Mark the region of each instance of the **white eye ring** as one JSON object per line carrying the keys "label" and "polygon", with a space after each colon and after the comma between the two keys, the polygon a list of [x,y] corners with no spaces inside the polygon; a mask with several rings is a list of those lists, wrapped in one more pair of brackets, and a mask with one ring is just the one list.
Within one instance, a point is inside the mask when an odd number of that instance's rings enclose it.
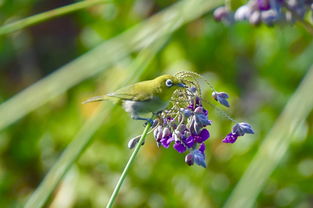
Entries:
{"label": "white eye ring", "polygon": [[168,87],[172,87],[173,85],[173,81],[171,79],[167,79],[165,83],[166,86]]}

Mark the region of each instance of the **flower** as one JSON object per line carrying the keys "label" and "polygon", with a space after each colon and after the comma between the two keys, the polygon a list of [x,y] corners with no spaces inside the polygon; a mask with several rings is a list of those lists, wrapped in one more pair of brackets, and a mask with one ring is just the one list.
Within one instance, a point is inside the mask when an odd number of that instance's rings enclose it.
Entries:
{"label": "flower", "polygon": [[198,165],[203,167],[206,168],[205,156],[204,155],[201,151],[197,150],[193,150],[192,153],[194,158],[194,162]]}
{"label": "flower", "polygon": [[[201,97],[197,94],[198,92],[196,87],[191,87],[186,90],[185,95],[181,94],[177,95],[176,99],[187,98],[187,101],[174,103],[171,108],[158,114],[157,125],[154,130],[154,137],[159,147],[169,148],[171,147],[181,154],[186,153],[185,159],[185,163],[190,166],[195,164],[202,167],[206,168],[205,153],[206,148],[205,141],[210,137],[210,133],[206,126],[212,125],[212,121],[208,119],[208,110],[203,106]],[[225,143],[234,143],[239,136],[243,136],[245,134],[253,134],[254,132],[251,126],[248,123],[242,122],[234,125],[231,132],[222,140]],[[223,105],[229,107],[229,104],[227,100],[229,97],[227,93],[214,91],[212,95],[214,99]],[[134,141],[129,143],[133,146]]]}
{"label": "flower", "polygon": [[227,107],[231,107],[230,106],[227,100],[229,97],[227,93],[223,92],[213,92],[212,95],[213,98],[221,104]]}
{"label": "flower", "polygon": [[184,144],[180,141],[176,141],[174,145],[173,146],[175,150],[176,148],[177,152],[182,153],[184,153],[186,150],[187,149]]}
{"label": "flower", "polygon": [[236,142],[237,139],[239,135],[238,135],[235,133],[229,133],[222,141],[222,142],[227,143],[232,143]]}
{"label": "flower", "polygon": [[232,131],[234,133],[238,135],[239,136],[244,136],[245,133],[250,134],[254,134],[254,132],[250,124],[243,122],[239,123],[238,123],[233,126]]}

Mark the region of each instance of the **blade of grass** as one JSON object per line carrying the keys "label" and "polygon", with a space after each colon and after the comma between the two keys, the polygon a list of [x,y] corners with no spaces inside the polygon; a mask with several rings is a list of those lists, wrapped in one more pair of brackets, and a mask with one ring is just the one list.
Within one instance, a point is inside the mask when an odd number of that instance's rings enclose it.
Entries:
{"label": "blade of grass", "polygon": [[271,130],[266,137],[248,168],[235,188],[225,205],[224,208],[241,208],[243,207],[248,208],[253,206],[258,195],[269,177],[285,154],[291,141],[294,132],[298,128],[302,121],[304,121],[313,108],[313,98],[312,94],[313,84],[313,65],[310,70],[296,91],[290,99]]}
{"label": "blade of grass", "polygon": [[[109,103],[105,103],[100,106],[100,110],[93,116],[87,121],[78,133],[76,137],[71,144],[69,144],[65,151],[51,169],[34,193],[30,197],[26,203],[24,208],[38,208],[44,206],[52,192],[53,192],[65,174],[72,165],[79,157],[84,151],[88,145],[92,140],[92,136],[100,126],[104,125],[104,123],[109,121],[104,119],[110,117],[109,113],[112,109],[114,105]],[[152,60],[155,55],[162,47],[167,39],[164,39],[157,42],[150,47],[145,49],[141,51],[137,58],[129,68],[130,74],[131,79],[127,79],[121,86],[123,86],[137,81],[142,73],[145,71],[148,65]],[[117,89],[118,85],[112,87]]]}
{"label": "blade of grass", "polygon": [[48,20],[54,18],[73,12],[78,10],[83,9],[100,4],[111,2],[113,2],[109,0],[94,0],[90,1],[83,1],[58,8],[51,10],[19,20],[15,22],[4,25],[0,27],[0,36],[3,35],[25,28]]}
{"label": "blade of grass", "polygon": [[222,1],[210,0],[183,0],[154,16],[134,27],[122,34],[110,40],[103,43],[96,48],[64,66],[49,76],[36,83],[19,93],[0,105],[0,130],[13,123],[27,114],[80,82],[93,76],[102,71],[104,71],[113,64],[118,62],[130,53],[149,46],[157,40],[174,31],[183,24],[192,20],[202,15],[209,10],[217,6]]}

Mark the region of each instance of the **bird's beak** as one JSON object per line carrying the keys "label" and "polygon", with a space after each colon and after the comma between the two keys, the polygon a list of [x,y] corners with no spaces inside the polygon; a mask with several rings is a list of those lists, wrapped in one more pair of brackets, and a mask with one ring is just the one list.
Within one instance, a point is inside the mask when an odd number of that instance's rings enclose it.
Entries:
{"label": "bird's beak", "polygon": [[187,88],[187,86],[186,85],[182,83],[177,83],[179,84],[175,84],[180,87]]}

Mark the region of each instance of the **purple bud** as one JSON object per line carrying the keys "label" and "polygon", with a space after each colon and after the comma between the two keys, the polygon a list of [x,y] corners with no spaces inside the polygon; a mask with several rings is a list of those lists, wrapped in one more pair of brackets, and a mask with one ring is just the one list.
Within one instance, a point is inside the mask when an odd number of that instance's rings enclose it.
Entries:
{"label": "purple bud", "polygon": [[215,10],[213,14],[215,20],[219,22],[220,21],[221,21],[229,15],[229,12],[226,7],[222,6],[224,7],[220,7],[216,9]]}
{"label": "purple bud", "polygon": [[182,136],[182,135],[179,131],[175,130],[173,136],[174,141],[178,141],[181,140]]}
{"label": "purple bud", "polygon": [[202,129],[199,135],[194,137],[196,138],[196,141],[197,143],[201,143],[208,139],[210,136],[209,131],[206,129]]}
{"label": "purple bud", "polygon": [[188,109],[183,109],[181,110],[184,116],[187,118],[191,116],[192,116],[193,112],[192,114],[192,111],[187,108]]}
{"label": "purple bud", "polygon": [[261,11],[265,11],[270,9],[271,8],[270,1],[271,0],[257,0],[258,5],[258,9]]}
{"label": "purple bud", "polygon": [[249,19],[249,23],[255,25],[257,25],[261,23],[261,13],[258,11],[254,11],[251,15]]}
{"label": "purple bud", "polygon": [[167,127],[166,126],[163,130],[162,135],[162,137],[167,137],[171,136],[171,132],[169,128]]}
{"label": "purple bud", "polygon": [[195,121],[200,127],[200,128],[204,127],[208,125],[211,125],[211,121],[209,120],[208,119],[206,115],[204,114],[195,114]]}
{"label": "purple bud", "polygon": [[230,106],[227,100],[229,97],[227,93],[223,92],[213,92],[212,95],[213,98],[217,101],[223,105],[227,107],[231,107]]}
{"label": "purple bud", "polygon": [[203,107],[198,107],[193,111],[196,113],[198,113],[203,114],[204,112],[204,111]]}
{"label": "purple bud", "polygon": [[250,16],[252,12],[252,8],[251,10],[250,6],[246,5],[242,5],[244,6],[239,7],[235,13],[234,16],[235,20],[239,21],[248,20],[248,19]]}
{"label": "purple bud", "polygon": [[186,155],[185,158],[185,163],[190,166],[192,166],[194,163],[194,155],[191,153],[190,153]]}
{"label": "purple bud", "polygon": [[245,133],[250,134],[254,134],[254,132],[250,124],[243,122],[239,123],[238,123],[234,125],[232,129],[232,133],[237,134],[239,136],[243,136]]}
{"label": "purple bud", "polygon": [[162,126],[158,126],[154,131],[153,135],[154,133],[154,137],[156,140],[160,140],[162,137]]}
{"label": "purple bud", "polygon": [[274,23],[278,21],[279,17],[276,11],[272,10],[268,10],[266,11],[262,11],[261,13],[261,17],[262,21],[268,25],[268,26],[272,26]]}
{"label": "purple bud", "polygon": [[192,151],[194,158],[194,162],[198,165],[203,167],[206,168],[206,164],[204,155],[201,151],[197,150],[193,150],[195,151]]}
{"label": "purple bud", "polygon": [[183,139],[184,144],[189,148],[192,148],[194,146],[195,142],[195,138],[192,136],[190,136],[185,139]]}
{"label": "purple bud", "polygon": [[136,136],[138,137],[135,137],[129,140],[128,144],[128,148],[131,149],[133,149],[136,145],[138,142],[140,138],[140,136]]}
{"label": "purple bud", "polygon": [[238,135],[233,133],[229,133],[222,141],[222,142],[227,143],[232,143],[236,142],[236,141],[238,137]]}
{"label": "purple bud", "polygon": [[172,141],[173,143],[174,139],[171,137],[169,138],[162,138],[160,141],[161,145],[166,148],[168,148]]}
{"label": "purple bud", "polygon": [[199,151],[202,152],[203,155],[206,148],[205,144],[203,143],[201,143],[199,147]]}
{"label": "purple bud", "polygon": [[175,149],[180,153],[182,153],[186,151],[186,147],[180,142],[182,141],[176,141],[173,147],[175,148],[173,149]]}

